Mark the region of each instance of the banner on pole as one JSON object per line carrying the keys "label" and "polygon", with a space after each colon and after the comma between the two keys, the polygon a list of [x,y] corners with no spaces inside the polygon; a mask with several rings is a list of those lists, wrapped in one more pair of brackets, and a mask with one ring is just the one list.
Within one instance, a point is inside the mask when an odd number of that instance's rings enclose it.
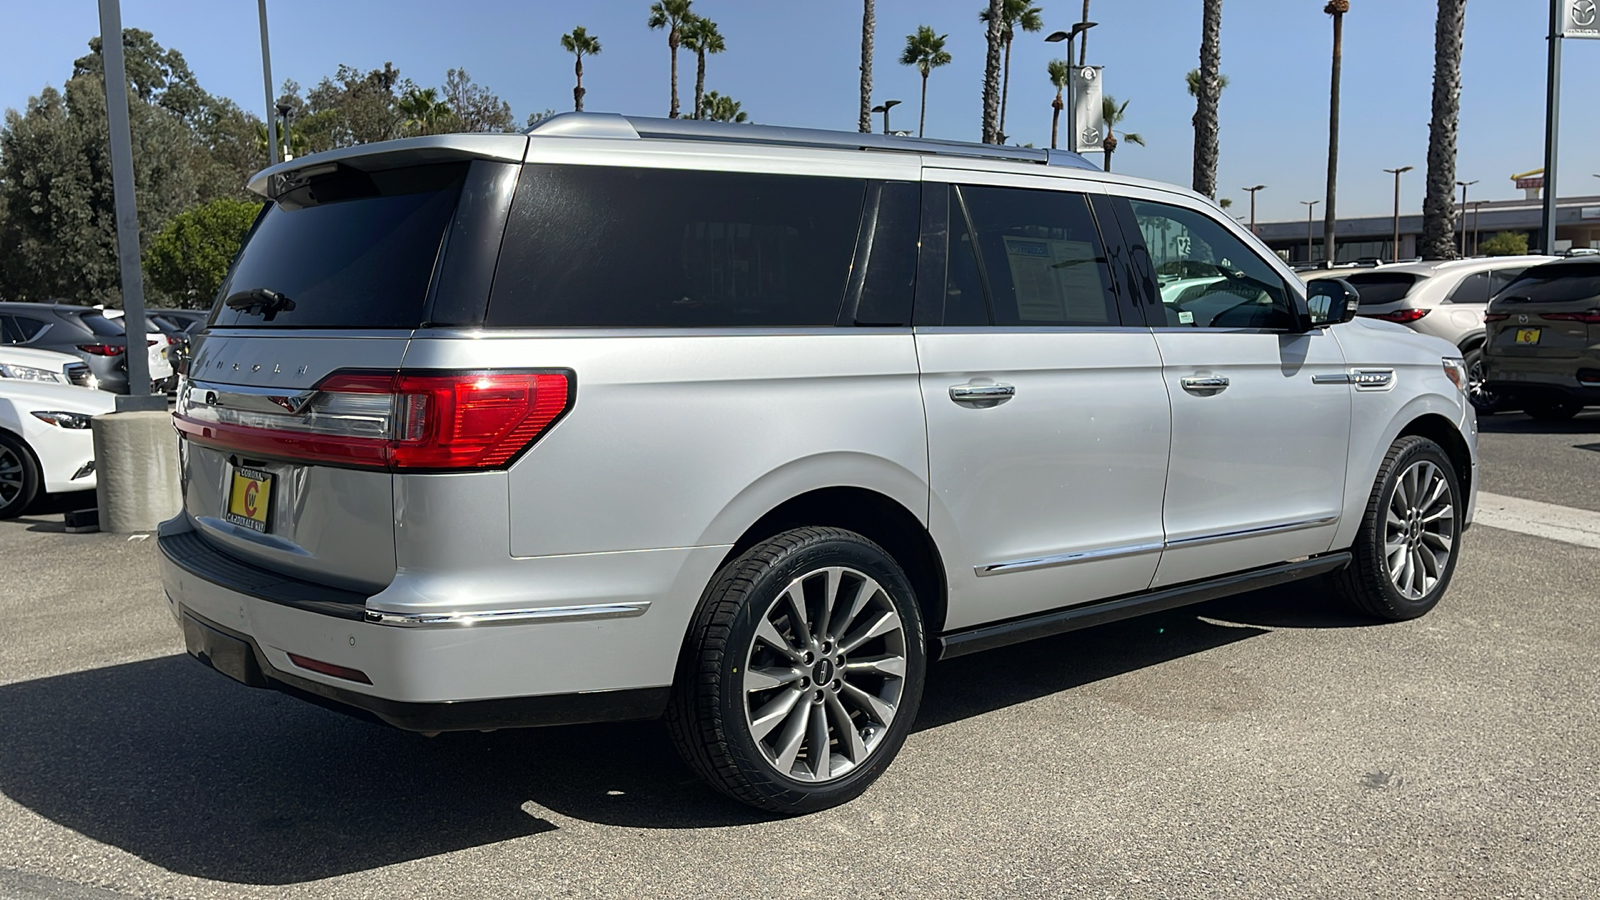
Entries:
{"label": "banner on pole", "polygon": [[1592,39],[1600,39],[1600,3],[1595,0],[1559,0],[1563,7],[1563,14],[1561,36],[1567,38]]}
{"label": "banner on pole", "polygon": [[1079,152],[1098,152],[1104,150],[1105,125],[1102,98],[1102,68],[1097,66],[1084,66],[1073,69],[1071,77],[1075,130],[1070,141],[1070,149]]}

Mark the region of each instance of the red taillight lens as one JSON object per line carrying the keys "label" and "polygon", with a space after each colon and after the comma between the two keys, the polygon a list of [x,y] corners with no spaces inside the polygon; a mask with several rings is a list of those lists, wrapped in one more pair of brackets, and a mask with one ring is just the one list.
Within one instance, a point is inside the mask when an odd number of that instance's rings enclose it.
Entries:
{"label": "red taillight lens", "polygon": [[1540,315],[1544,320],[1580,322],[1587,324],[1600,324],[1600,309],[1592,309],[1583,312],[1565,313],[1544,313]]}
{"label": "red taillight lens", "polygon": [[105,344],[86,344],[84,345],[76,345],[78,350],[94,355],[110,357],[120,355],[124,352],[124,347]]}
{"label": "red taillight lens", "polygon": [[1371,314],[1366,317],[1403,324],[1414,322],[1419,320],[1428,314],[1431,310],[1424,308],[1408,308],[1380,314]]}
{"label": "red taillight lens", "polygon": [[179,430],[198,442],[247,453],[348,466],[412,470],[494,469],[506,465],[568,410],[573,393],[571,372],[403,373],[340,372],[327,376],[303,404],[282,397],[285,414],[195,404],[187,392],[180,400],[175,422]]}
{"label": "red taillight lens", "polygon": [[1510,318],[1510,315],[1505,313],[1489,313],[1484,316],[1485,323],[1504,321]]}

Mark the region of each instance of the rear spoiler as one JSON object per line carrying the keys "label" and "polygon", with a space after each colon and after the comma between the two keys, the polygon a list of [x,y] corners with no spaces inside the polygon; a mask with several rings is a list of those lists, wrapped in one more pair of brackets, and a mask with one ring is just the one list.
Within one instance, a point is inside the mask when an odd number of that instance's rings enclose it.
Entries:
{"label": "rear spoiler", "polygon": [[478,159],[496,160],[520,163],[525,159],[529,139],[526,135],[515,133],[477,133],[427,136],[359,145],[322,152],[284,162],[257,173],[248,183],[249,190],[268,199],[276,197],[282,186],[304,180],[296,175],[309,169],[337,164],[362,171],[377,171],[433,163]]}

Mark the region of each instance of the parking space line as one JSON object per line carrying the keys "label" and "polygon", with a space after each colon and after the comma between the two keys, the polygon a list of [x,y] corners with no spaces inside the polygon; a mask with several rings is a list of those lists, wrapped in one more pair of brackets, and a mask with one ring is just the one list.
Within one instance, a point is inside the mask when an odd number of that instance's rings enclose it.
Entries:
{"label": "parking space line", "polygon": [[1474,523],[1591,548],[1600,549],[1600,513],[1480,491]]}

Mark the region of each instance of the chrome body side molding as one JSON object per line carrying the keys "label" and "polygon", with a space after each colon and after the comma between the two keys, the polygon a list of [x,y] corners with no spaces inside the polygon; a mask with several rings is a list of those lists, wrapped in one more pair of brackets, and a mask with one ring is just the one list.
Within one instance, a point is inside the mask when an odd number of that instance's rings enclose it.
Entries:
{"label": "chrome body side molding", "polygon": [[1242,530],[1202,535],[1168,541],[1143,543],[1014,560],[973,567],[979,577],[1137,555],[1172,548],[1198,546],[1324,526],[1337,523],[1338,515],[1328,515]]}

